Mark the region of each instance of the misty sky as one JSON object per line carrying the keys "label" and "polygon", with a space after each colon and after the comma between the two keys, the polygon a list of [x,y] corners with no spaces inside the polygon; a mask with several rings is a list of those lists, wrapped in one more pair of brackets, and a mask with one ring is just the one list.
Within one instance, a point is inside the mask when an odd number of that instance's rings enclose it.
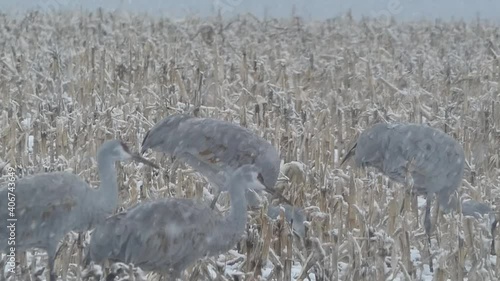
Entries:
{"label": "misty sky", "polygon": [[94,9],[98,7],[102,7],[107,10],[122,10],[144,12],[151,14],[179,18],[189,15],[210,16],[215,14],[215,7],[222,7],[225,11],[224,15],[231,16],[241,13],[250,12],[260,17],[266,14],[271,17],[287,17],[291,15],[294,4],[296,13],[306,19],[322,19],[331,18],[344,13],[350,9],[354,17],[384,15],[393,15],[399,20],[417,20],[422,18],[431,19],[439,18],[446,19],[458,19],[475,20],[478,15],[483,19],[488,19],[500,23],[500,0],[373,0],[267,0],[181,0],[177,1],[169,0],[90,0],[86,1],[66,0],[0,0],[0,9],[4,12],[18,12],[22,13],[29,9]]}

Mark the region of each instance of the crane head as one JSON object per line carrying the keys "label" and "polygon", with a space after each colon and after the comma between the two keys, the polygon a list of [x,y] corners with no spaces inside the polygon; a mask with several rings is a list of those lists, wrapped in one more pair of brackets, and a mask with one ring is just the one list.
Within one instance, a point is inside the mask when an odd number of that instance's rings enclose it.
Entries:
{"label": "crane head", "polygon": [[251,189],[255,191],[265,190],[266,188],[264,184],[264,180],[260,170],[257,166],[251,164],[247,164],[240,167],[234,171],[231,175],[226,188],[233,188],[233,186],[238,185],[245,184],[246,188]]}
{"label": "crane head", "polygon": [[142,142],[140,154],[144,154],[150,148],[154,150],[171,141],[171,136],[175,136],[178,128],[181,122],[194,117],[186,114],[173,114],[166,117],[160,121],[149,130],[146,134]]}
{"label": "crane head", "polygon": [[384,158],[387,153],[388,145],[392,136],[393,129],[398,125],[396,124],[389,125],[385,123],[378,123],[364,130],[357,138],[354,144],[349,150],[340,164],[341,167],[350,157],[351,159],[354,155],[355,165],[359,167],[365,168],[368,166],[376,167],[380,166]]}

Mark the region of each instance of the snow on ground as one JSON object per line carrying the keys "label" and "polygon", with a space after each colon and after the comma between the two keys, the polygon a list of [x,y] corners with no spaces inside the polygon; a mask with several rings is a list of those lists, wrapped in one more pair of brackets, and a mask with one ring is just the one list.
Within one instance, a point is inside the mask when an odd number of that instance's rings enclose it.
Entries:
{"label": "snow on ground", "polygon": [[[291,273],[292,280],[297,280],[300,276],[300,274],[302,270],[302,266],[300,263],[294,262],[292,266]],[[272,271],[274,269],[274,265],[268,260],[266,264],[263,268],[262,277],[265,279],[267,279],[269,275]],[[316,281],[315,276],[313,273],[309,273],[309,277],[311,281]]]}

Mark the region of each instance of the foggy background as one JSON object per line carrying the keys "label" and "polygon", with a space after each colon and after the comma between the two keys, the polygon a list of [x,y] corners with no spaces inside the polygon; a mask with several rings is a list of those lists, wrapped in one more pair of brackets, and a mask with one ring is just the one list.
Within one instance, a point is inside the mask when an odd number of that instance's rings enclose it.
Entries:
{"label": "foggy background", "polygon": [[295,14],[301,16],[307,20],[315,19],[321,20],[345,14],[350,8],[354,17],[358,19],[363,16],[393,16],[398,20],[413,20],[441,18],[446,20],[455,19],[475,20],[478,16],[482,19],[486,19],[500,23],[500,1],[496,0],[391,0],[311,0],[307,1],[301,0],[183,0],[176,1],[172,0],[94,0],[85,1],[65,0],[20,0],[14,1],[0,0],[0,8],[2,12],[21,14],[30,9],[54,10],[69,9],[75,10],[86,9],[94,10],[99,7],[109,10],[117,10],[143,12],[157,16],[166,16],[174,18],[182,18],[188,15],[195,15],[203,17],[216,15],[217,7],[222,9],[224,17],[229,17],[242,13],[249,12],[261,18],[266,15],[270,17],[288,17],[292,14],[292,10],[295,5]]}

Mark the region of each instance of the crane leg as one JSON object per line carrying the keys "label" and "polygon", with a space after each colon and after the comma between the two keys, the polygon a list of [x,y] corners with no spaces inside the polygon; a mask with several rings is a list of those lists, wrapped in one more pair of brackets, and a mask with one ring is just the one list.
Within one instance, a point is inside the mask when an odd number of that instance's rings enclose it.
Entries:
{"label": "crane leg", "polygon": [[496,229],[498,225],[498,221],[496,218],[495,220],[492,224],[491,229],[492,238],[491,249],[491,255],[496,255],[495,243],[495,239]]}
{"label": "crane leg", "polygon": [[221,190],[218,190],[215,195],[213,200],[212,201],[210,205],[210,208],[213,209],[215,208],[215,205],[217,201],[220,196],[221,192]]}
{"label": "crane leg", "polygon": [[115,273],[111,272],[106,276],[106,279],[104,280],[109,281],[113,281],[117,275]]}
{"label": "crane leg", "polygon": [[424,223],[425,231],[427,235],[429,240],[429,244],[430,244],[431,226],[430,212],[431,206],[431,199],[428,195],[426,202],[426,205]]}
{"label": "crane leg", "polygon": [[424,222],[425,231],[427,235],[429,251],[429,267],[431,272],[433,272],[433,267],[432,256],[430,255],[431,243],[431,225],[430,212],[432,200],[432,196],[428,195],[427,194],[426,202],[426,206]]}
{"label": "crane leg", "polygon": [[82,237],[84,234],[84,232],[79,232],[77,238],[77,248],[79,249],[83,249],[83,241]]}
{"label": "crane leg", "polygon": [[77,278],[80,279],[81,279],[81,269],[80,265],[82,264],[83,260],[83,254],[84,256],[83,249],[83,241],[82,237],[84,234],[83,232],[79,232],[78,235],[77,241],[78,255],[78,259],[77,274]]}
{"label": "crane leg", "polygon": [[57,280],[57,276],[54,271],[55,255],[55,251],[52,253],[48,254],[48,258],[49,276],[50,276],[49,279],[51,281],[55,281]]}
{"label": "crane leg", "polygon": [[5,258],[5,257],[1,259],[0,260],[0,271],[1,269],[0,276],[0,281],[5,281],[5,275],[4,277],[6,263]]}
{"label": "crane leg", "polygon": [[29,270],[28,266],[27,257],[26,251],[22,251],[20,255],[19,256],[19,265],[21,277],[25,279],[29,278]]}

